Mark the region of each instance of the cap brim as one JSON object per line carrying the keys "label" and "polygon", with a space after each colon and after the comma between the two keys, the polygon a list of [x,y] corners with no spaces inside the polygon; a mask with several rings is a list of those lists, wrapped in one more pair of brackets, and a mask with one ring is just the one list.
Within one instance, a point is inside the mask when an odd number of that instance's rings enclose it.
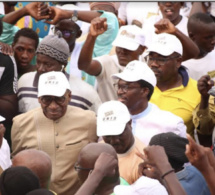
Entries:
{"label": "cap brim", "polygon": [[99,121],[97,124],[97,136],[105,136],[118,135],[122,134],[125,129],[126,124],[120,124],[104,125],[103,121],[101,125]]}
{"label": "cap brim", "polygon": [[136,76],[137,77],[133,77],[129,74],[130,75],[126,74],[124,73],[126,72],[122,72],[120,73],[111,75],[112,78],[115,79],[121,79],[128,82],[135,82],[139,80],[141,80]]}
{"label": "cap brim", "polygon": [[0,122],[5,121],[5,118],[4,117],[0,115]]}
{"label": "cap brim", "polygon": [[66,89],[64,88],[54,88],[49,86],[49,87],[43,90],[39,90],[38,95],[38,97],[45,96],[53,96],[60,97],[64,95],[66,91]]}
{"label": "cap brim", "polygon": [[149,47],[146,51],[144,55],[144,57],[148,55],[149,55],[150,52],[154,52],[164,56],[168,56],[172,54],[173,53],[175,52],[171,50],[170,49],[161,47],[157,45],[153,45]]}
{"label": "cap brim", "polygon": [[122,38],[116,38],[113,42],[112,44],[113,46],[122,48],[133,51],[137,50],[137,48],[138,48],[140,44],[137,43],[128,39]]}

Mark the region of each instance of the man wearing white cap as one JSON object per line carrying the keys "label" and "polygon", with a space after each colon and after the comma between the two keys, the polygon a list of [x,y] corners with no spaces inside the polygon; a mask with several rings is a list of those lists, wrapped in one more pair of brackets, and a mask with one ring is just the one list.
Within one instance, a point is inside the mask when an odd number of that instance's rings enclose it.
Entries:
{"label": "man wearing white cap", "polygon": [[90,142],[93,142],[97,140],[96,131],[96,120],[95,113],[91,111],[86,111],[80,108],[68,106],[71,98],[71,92],[70,85],[64,73],[51,71],[53,72],[43,73],[39,78],[38,93],[38,99],[41,106],[40,108],[36,108],[26,113],[19,115],[13,119],[12,134],[12,145],[13,155],[17,154],[21,150],[33,148],[44,151],[50,156],[52,163],[52,173],[50,189],[54,191],[59,195],[70,195],[75,193],[79,187],[79,184],[76,173],[74,169],[74,165],[77,159],[79,151],[83,147]]}
{"label": "man wearing white cap", "polygon": [[181,118],[169,112],[161,110],[155,105],[149,102],[150,99],[157,81],[155,76],[152,70],[148,67],[146,63],[135,60],[129,63],[126,67],[122,73],[111,75],[115,79],[119,79],[115,85],[119,101],[120,101],[126,105],[131,115],[132,123],[132,128],[133,134],[137,137],[147,146],[152,136],[164,132],[171,132],[175,133],[180,136],[186,137],[186,126]]}
{"label": "man wearing white cap", "polygon": [[151,44],[146,52],[147,56],[147,63],[150,68],[154,72],[157,79],[157,84],[152,95],[151,102],[157,105],[161,109],[169,111],[181,117],[184,121],[187,127],[187,133],[193,136],[194,132],[194,126],[192,120],[192,113],[193,111],[200,101],[200,95],[197,88],[197,82],[189,77],[187,72],[183,66],[181,66],[183,49],[181,43],[178,38],[173,35],[164,33],[157,35]]}
{"label": "man wearing white cap", "polygon": [[107,27],[106,20],[103,18],[95,18],[91,23],[91,28],[84,45],[80,54],[78,65],[80,69],[86,72],[91,75],[95,75],[98,83],[98,88],[97,86],[98,93],[102,101],[103,102],[111,100],[117,100],[117,95],[114,89],[113,85],[113,81],[111,78],[112,74],[121,72],[126,65],[131,61],[135,60],[139,60],[139,57],[143,52],[145,48],[145,37],[142,29],[134,25],[129,25],[121,27],[116,38],[113,43],[113,46],[116,46],[116,55],[111,56],[105,55],[92,59],[93,48],[98,36],[106,31]]}
{"label": "man wearing white cap", "polygon": [[97,135],[102,137],[105,143],[112,145],[116,151],[118,158],[120,176],[126,180],[130,184],[134,183],[140,176],[138,172],[138,166],[143,160],[137,156],[136,153],[142,153],[145,146],[138,138],[134,137],[132,133],[131,120],[130,114],[127,108],[124,104],[119,101],[109,101],[104,103],[100,106],[98,110],[97,121]]}

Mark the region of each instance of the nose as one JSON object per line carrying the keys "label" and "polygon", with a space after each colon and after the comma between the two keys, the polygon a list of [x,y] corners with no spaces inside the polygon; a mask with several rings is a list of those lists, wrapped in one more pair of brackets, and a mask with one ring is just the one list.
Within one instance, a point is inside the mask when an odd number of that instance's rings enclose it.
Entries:
{"label": "nose", "polygon": [[215,36],[213,36],[211,43],[213,45],[215,45]]}
{"label": "nose", "polygon": [[49,108],[52,109],[56,109],[59,105],[53,100],[52,101],[49,105]]}
{"label": "nose", "polygon": [[119,142],[118,136],[111,136],[110,143],[112,145],[118,144]]}
{"label": "nose", "polygon": [[22,58],[26,58],[24,59],[28,58],[28,56],[27,51],[24,51],[22,54]]}
{"label": "nose", "polygon": [[161,66],[157,64],[156,60],[150,60],[150,64],[149,62],[148,65],[150,68],[153,67],[157,67]]}
{"label": "nose", "polygon": [[44,73],[45,71],[45,66],[42,64],[38,64],[36,65],[37,67],[37,71],[40,73]]}
{"label": "nose", "polygon": [[117,95],[120,96],[120,95],[125,93],[121,87],[120,86],[117,90]]}

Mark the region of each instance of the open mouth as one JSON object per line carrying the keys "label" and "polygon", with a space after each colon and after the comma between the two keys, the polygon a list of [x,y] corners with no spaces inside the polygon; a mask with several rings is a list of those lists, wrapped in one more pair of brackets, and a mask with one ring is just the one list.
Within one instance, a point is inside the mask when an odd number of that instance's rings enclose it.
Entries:
{"label": "open mouth", "polygon": [[167,16],[170,16],[174,14],[174,11],[171,9],[166,9],[165,12]]}

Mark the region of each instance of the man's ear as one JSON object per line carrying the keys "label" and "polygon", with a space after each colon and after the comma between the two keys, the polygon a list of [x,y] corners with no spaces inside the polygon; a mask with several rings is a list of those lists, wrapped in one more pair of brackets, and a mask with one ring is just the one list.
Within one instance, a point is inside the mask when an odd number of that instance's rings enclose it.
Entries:
{"label": "man's ear", "polygon": [[149,88],[145,87],[141,88],[142,95],[143,97],[147,97],[150,92]]}
{"label": "man's ear", "polygon": [[195,36],[190,30],[188,33],[191,40],[193,40],[195,43]]}
{"label": "man's ear", "polygon": [[139,51],[139,55],[142,55],[146,48],[145,46],[140,45],[138,49]]}
{"label": "man's ear", "polygon": [[39,96],[38,101],[41,105],[41,98]]}
{"label": "man's ear", "polygon": [[82,34],[82,30],[81,29],[79,30],[78,31],[76,35],[76,39],[80,37]]}
{"label": "man's ear", "polygon": [[69,103],[72,97],[72,92],[70,90],[68,94],[69,99]]}

